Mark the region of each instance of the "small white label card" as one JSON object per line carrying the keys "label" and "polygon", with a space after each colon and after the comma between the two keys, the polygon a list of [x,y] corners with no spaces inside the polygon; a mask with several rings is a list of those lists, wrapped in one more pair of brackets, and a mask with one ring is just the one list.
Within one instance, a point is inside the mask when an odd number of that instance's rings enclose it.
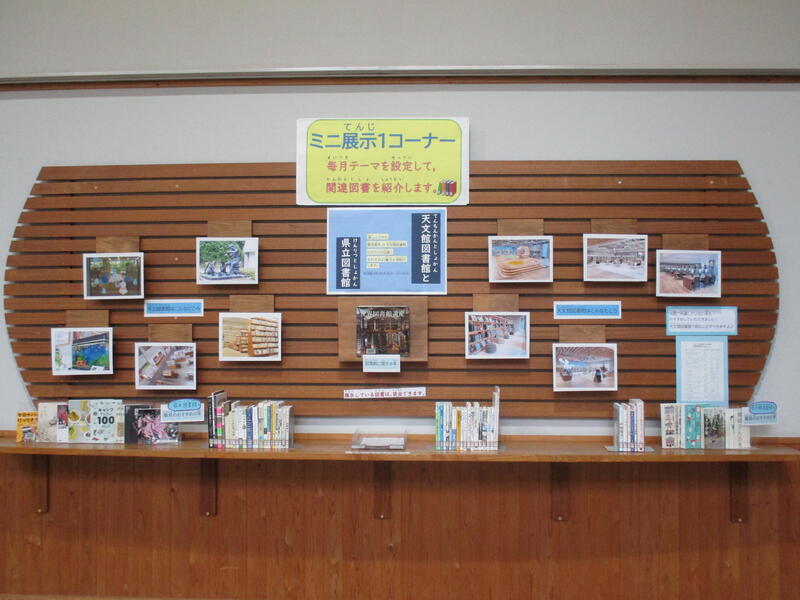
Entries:
{"label": "small white label card", "polygon": [[751,400],[745,409],[744,418],[744,424],[748,426],[774,424],[777,424],[777,403],[770,401],[755,401]]}
{"label": "small white label card", "polygon": [[363,357],[363,372],[368,373],[386,373],[388,372],[397,373],[401,372],[400,359],[400,354],[378,355],[365,355]]}
{"label": "small white label card", "polygon": [[171,400],[168,404],[160,404],[162,422],[199,422],[204,421],[204,403],[197,399],[187,398]]}

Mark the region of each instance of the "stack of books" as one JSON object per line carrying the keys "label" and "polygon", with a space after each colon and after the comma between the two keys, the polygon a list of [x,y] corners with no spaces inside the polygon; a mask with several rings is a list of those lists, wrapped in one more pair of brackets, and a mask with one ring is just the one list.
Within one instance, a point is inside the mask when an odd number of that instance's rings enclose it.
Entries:
{"label": "stack of books", "polygon": [[613,406],[614,410],[614,449],[618,451],[633,452],[645,452],[645,429],[644,404],[641,399],[632,399],[627,402],[615,402]]}
{"label": "stack of books", "polygon": [[454,450],[499,450],[499,388],[495,387],[493,395],[492,406],[480,406],[478,402],[468,402],[463,406],[455,406],[450,402],[437,402],[435,406],[435,450],[449,451]]}
{"label": "stack of books", "polygon": [[293,431],[292,406],[283,404],[283,401],[267,400],[248,404],[228,400],[226,392],[219,390],[209,396],[207,415],[208,423],[208,444],[210,448],[246,448],[269,449],[289,449],[293,443]]}
{"label": "stack of books", "polygon": [[663,448],[743,449],[750,448],[750,428],[744,424],[744,408],[709,407],[698,404],[661,404],[661,432]]}

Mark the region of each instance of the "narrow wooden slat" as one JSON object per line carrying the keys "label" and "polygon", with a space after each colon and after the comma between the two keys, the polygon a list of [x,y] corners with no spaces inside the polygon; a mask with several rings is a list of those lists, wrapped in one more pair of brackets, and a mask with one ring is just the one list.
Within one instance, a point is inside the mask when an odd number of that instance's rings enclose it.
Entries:
{"label": "narrow wooden slat", "polygon": [[581,175],[594,175],[610,173],[621,175],[682,175],[686,174],[699,175],[717,174],[726,175],[741,175],[742,171],[738,161],[537,161],[471,161],[470,170],[471,175],[517,174],[554,175],[558,174]]}
{"label": "narrow wooden slat", "polygon": [[278,176],[291,177],[295,176],[295,163],[230,163],[139,165],[115,165],[62,167],[58,166],[45,166],[39,172],[38,179],[42,181],[65,181],[87,180],[152,178],[237,177],[274,177]]}
{"label": "narrow wooden slat", "polygon": [[568,176],[532,176],[521,175],[504,177],[496,176],[488,176],[470,179],[470,189],[615,189],[708,189],[712,190],[749,189],[749,184],[745,178],[726,176],[633,176],[629,175],[611,176],[584,176],[580,177]]}

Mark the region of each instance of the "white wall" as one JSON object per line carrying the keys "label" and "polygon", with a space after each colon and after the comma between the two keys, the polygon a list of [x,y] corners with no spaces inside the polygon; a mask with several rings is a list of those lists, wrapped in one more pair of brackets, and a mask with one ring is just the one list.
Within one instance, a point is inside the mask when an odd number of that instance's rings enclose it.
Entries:
{"label": "white wall", "polygon": [[[19,92],[0,94],[0,250],[8,249],[14,224],[41,165],[294,161],[295,118],[314,116],[463,116],[471,118],[471,159],[503,159],[737,159],[742,163],[773,235],[781,274],[781,311],[774,348],[756,398],[780,402],[781,424],[758,432],[764,435],[800,435],[800,405],[794,376],[800,348],[800,284],[796,275],[800,257],[798,236],[800,181],[796,174],[800,158],[800,85],[759,86],[737,85],[596,85],[578,86],[535,85],[517,86],[244,88],[141,91]],[[3,329],[0,345],[0,379],[5,383],[0,409],[0,429],[13,428],[15,411],[29,406]],[[517,431],[610,433],[606,422],[516,422]],[[306,426],[319,429],[351,426],[338,421],[308,420]]]}
{"label": "white wall", "polygon": [[666,69],[800,69],[800,3],[796,0],[409,0],[127,0],[1,0],[0,5],[0,78],[99,73],[145,73],[228,72],[307,68],[434,66],[543,66]]}

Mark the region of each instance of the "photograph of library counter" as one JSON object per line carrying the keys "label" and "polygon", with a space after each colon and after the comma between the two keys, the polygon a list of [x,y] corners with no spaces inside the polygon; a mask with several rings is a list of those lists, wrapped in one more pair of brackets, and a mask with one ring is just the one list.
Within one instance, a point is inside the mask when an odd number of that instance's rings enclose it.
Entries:
{"label": "photograph of library counter", "polygon": [[196,389],[195,343],[171,344],[135,343],[136,365],[136,389],[162,389],[166,387],[174,389]]}

